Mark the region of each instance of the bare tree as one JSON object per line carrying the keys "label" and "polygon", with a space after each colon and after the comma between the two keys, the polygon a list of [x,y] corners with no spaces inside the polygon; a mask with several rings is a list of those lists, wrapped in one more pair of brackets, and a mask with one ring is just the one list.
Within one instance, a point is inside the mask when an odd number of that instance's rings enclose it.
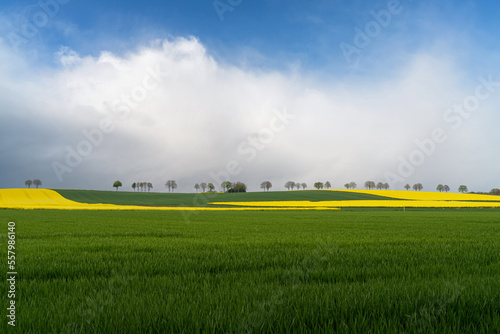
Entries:
{"label": "bare tree", "polygon": [[350,184],[349,184],[351,189],[356,189],[357,185],[355,182],[350,182]]}
{"label": "bare tree", "polygon": [[328,181],[326,181],[324,185],[326,189],[330,189],[331,187],[331,183]]}
{"label": "bare tree", "polygon": [[301,183],[302,189],[306,190],[305,189],[307,188],[307,184],[305,183]]}
{"label": "bare tree", "polygon": [[450,191],[450,187],[448,185],[444,185],[444,190],[445,192],[449,192]]}
{"label": "bare tree", "polygon": [[168,180],[165,185],[168,188],[169,192],[170,192],[176,189],[177,187],[176,181],[174,180]]}
{"label": "bare tree", "polygon": [[197,182],[194,187],[197,193],[199,191],[200,187],[200,186]]}
{"label": "bare tree", "polygon": [[42,183],[39,179],[35,179],[34,178],[33,183],[36,187],[38,190],[38,187],[42,185]]}
{"label": "bare tree", "polygon": [[423,187],[421,183],[418,183],[413,185],[413,189],[416,191],[420,191],[424,188]]}
{"label": "bare tree", "polygon": [[268,190],[272,187],[272,183],[269,181],[263,181],[260,186],[260,188],[261,188],[265,191],[270,191]]}
{"label": "bare tree", "polygon": [[25,183],[26,187],[27,185],[29,189],[33,183],[31,180],[26,180]]}
{"label": "bare tree", "polygon": [[292,191],[295,186],[295,183],[292,181],[288,181],[287,183],[286,181],[285,187],[288,190],[292,189]]}
{"label": "bare tree", "polygon": [[365,184],[365,188],[370,190],[375,188],[375,186],[376,186],[374,181],[366,181]]}
{"label": "bare tree", "polygon": [[382,190],[384,185],[382,182],[378,182],[376,186],[376,187],[378,190]]}
{"label": "bare tree", "polygon": [[390,187],[388,183],[384,183],[383,185],[383,189],[388,190]]}
{"label": "bare tree", "polygon": [[298,191],[299,189],[300,191],[301,184],[297,182],[296,184],[295,182],[295,185]]}
{"label": "bare tree", "polygon": [[200,183],[200,184],[202,191],[202,192],[206,192],[205,191],[207,187],[207,183],[204,182]]}

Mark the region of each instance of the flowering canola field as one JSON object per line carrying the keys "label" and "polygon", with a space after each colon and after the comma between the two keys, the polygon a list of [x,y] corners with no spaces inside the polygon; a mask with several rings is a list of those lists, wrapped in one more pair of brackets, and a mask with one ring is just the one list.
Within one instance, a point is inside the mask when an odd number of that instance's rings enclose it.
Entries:
{"label": "flowering canola field", "polygon": [[404,191],[368,190],[333,190],[339,192],[351,192],[382,196],[389,199],[371,200],[350,200],[316,201],[303,200],[295,201],[252,201],[230,202],[213,202],[204,207],[166,206],[153,206],[81,203],[67,199],[55,191],[47,189],[0,189],[0,208],[7,209],[48,209],[71,210],[169,210],[186,211],[209,210],[213,211],[230,210],[335,210],[345,207],[412,208],[469,208],[500,207],[500,197],[491,195],[444,193]]}
{"label": "flowering canola field", "polygon": [[[65,198],[55,191],[47,189],[0,189],[0,209],[47,209],[70,210],[159,210],[182,211],[189,211],[208,210],[212,211],[243,210],[287,210],[288,208],[271,207],[267,208],[243,207],[231,207],[227,208],[209,207],[159,207],[132,205],[96,204],[89,204],[72,201]],[[313,208],[317,210],[332,210],[332,208],[318,207]],[[311,208],[302,208],[306,210]]]}
{"label": "flowering canola field", "polygon": [[417,208],[467,208],[500,207],[500,197],[491,195],[466,194],[446,193],[421,192],[399,191],[375,190],[328,190],[326,191],[352,192],[368,194],[392,198],[395,200],[357,200],[335,201],[274,201],[252,202],[216,202],[210,203],[216,205],[228,205],[256,207],[271,207],[294,208],[314,208],[318,207],[329,208],[356,207],[367,207],[400,208],[408,207]]}

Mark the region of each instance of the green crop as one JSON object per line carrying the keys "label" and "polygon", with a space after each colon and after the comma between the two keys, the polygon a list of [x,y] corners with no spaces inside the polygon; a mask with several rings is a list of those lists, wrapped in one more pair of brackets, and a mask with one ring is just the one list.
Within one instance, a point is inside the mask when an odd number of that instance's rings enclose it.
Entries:
{"label": "green crop", "polygon": [[[18,282],[17,289],[17,330],[24,333],[195,333],[325,332],[420,333],[500,332],[500,218],[498,210],[478,210],[386,211],[382,210],[350,211],[283,211],[199,212],[186,220],[181,212],[112,211],[0,210],[2,259],[7,257],[7,221],[16,221]],[[1,296],[7,296],[7,285],[2,285]],[[6,331],[8,322],[4,319],[2,326]]]}

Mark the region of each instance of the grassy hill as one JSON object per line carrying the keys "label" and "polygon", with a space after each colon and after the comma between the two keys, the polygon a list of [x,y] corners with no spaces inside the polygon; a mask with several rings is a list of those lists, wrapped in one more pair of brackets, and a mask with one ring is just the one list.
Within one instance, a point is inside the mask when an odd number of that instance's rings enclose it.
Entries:
{"label": "grassy hill", "polygon": [[319,191],[315,190],[295,191],[269,192],[227,193],[203,193],[199,194],[187,193],[158,193],[107,191],[79,190],[72,190],[54,189],[60,194],[67,199],[83,203],[99,203],[123,205],[169,206],[197,206],[204,205],[211,202],[258,201],[297,201],[301,200],[316,201],[360,200],[385,200],[390,199],[386,197],[367,194],[353,193],[338,191]]}

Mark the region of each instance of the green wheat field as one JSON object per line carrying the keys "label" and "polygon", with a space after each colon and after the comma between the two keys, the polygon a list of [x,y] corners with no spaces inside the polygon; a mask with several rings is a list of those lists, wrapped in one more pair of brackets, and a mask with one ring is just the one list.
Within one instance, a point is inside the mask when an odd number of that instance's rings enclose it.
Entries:
{"label": "green wheat field", "polygon": [[[16,292],[16,330],[21,333],[263,333],[288,332],[383,333],[500,333],[500,209],[468,210],[359,210],[334,211],[198,211],[186,213],[179,211],[114,211],[0,210],[0,220],[3,227],[1,253],[7,273],[7,222],[16,222],[16,265],[18,273]],[[89,202],[91,196],[106,196],[108,201],[122,204],[137,194],[90,193],[61,191],[66,198]],[[5,283],[0,293],[6,297],[8,287]],[[171,202],[193,201],[191,196]],[[155,205],[154,193],[150,197],[146,202]],[[9,327],[5,319],[2,323],[4,333]],[[3,298],[6,315],[7,298]]]}

